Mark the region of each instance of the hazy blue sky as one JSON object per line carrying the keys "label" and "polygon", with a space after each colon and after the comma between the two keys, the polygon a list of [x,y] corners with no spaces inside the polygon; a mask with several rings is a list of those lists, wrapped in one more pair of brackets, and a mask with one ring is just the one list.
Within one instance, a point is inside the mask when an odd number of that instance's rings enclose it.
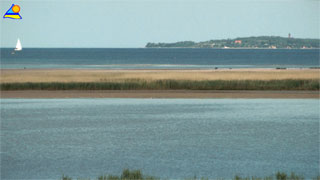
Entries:
{"label": "hazy blue sky", "polygon": [[212,39],[230,38],[265,35],[287,36],[289,32],[296,38],[319,38],[319,18],[320,0],[314,0],[0,0],[0,11],[2,17],[12,3],[20,5],[22,20],[1,19],[1,47],[14,47],[18,36],[21,40],[23,47],[144,47],[147,42],[172,42],[188,40],[197,41],[204,41]]}

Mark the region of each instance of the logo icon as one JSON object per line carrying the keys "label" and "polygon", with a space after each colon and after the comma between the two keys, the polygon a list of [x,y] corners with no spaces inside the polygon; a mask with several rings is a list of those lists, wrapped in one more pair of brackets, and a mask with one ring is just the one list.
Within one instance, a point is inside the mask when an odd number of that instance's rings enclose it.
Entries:
{"label": "logo icon", "polygon": [[5,14],[3,17],[3,18],[18,19],[22,19],[22,18],[19,13],[20,11],[20,6],[13,4],[12,5],[9,9]]}

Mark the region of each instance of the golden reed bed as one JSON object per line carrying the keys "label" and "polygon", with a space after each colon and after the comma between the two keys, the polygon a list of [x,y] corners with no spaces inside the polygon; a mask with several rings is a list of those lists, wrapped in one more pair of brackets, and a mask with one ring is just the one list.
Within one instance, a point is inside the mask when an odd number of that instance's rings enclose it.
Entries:
{"label": "golden reed bed", "polygon": [[320,80],[320,69],[284,69],[280,70],[272,69],[235,69],[201,70],[83,70],[85,69],[78,70],[74,69],[62,70],[53,69],[45,70],[29,69],[17,70],[1,69],[1,75],[0,82],[3,83],[26,82],[120,82],[132,79],[139,79],[148,81],[168,79],[175,80],[193,80],[197,81],[208,80],[272,80],[295,79],[305,79]]}

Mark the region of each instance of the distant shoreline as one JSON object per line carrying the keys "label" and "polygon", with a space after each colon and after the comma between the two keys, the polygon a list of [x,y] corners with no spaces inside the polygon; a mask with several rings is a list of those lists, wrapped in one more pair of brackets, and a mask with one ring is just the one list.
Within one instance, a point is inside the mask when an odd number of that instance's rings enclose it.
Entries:
{"label": "distant shoreline", "polygon": [[[26,50],[24,49],[235,49],[254,50],[278,50],[276,49],[281,50],[320,50],[320,48],[255,48],[235,47],[223,48],[219,48],[213,47],[215,48],[205,47],[25,47],[22,49]],[[1,47],[0,49],[12,49],[13,52],[14,48],[15,47]]]}
{"label": "distant shoreline", "polygon": [[278,50],[276,49],[281,50],[320,50],[320,48],[248,48],[236,47],[220,48],[210,48],[206,47],[208,48],[198,47],[145,47],[143,48],[150,49],[236,49],[253,50]]}
{"label": "distant shoreline", "polygon": [[166,47],[173,48],[213,48],[232,49],[230,48],[237,49],[247,48],[250,49],[256,49],[260,48],[265,49],[279,49],[277,48],[286,49],[309,49],[320,48],[319,43],[320,43],[320,39],[292,38],[289,33],[288,37],[273,36],[241,37],[236,38],[232,39],[228,39],[210,40],[201,42],[187,41],[182,41],[171,43],[162,43],[164,42],[155,43],[151,42],[147,43],[145,47],[150,48],[158,47],[162,48],[163,47],[168,48]]}

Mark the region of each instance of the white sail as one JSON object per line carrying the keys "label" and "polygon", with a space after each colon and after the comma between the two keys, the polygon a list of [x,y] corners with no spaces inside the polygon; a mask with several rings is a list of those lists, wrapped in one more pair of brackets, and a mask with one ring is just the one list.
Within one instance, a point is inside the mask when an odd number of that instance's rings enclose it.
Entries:
{"label": "white sail", "polygon": [[15,51],[21,51],[22,50],[22,46],[19,38],[18,38],[16,46]]}

